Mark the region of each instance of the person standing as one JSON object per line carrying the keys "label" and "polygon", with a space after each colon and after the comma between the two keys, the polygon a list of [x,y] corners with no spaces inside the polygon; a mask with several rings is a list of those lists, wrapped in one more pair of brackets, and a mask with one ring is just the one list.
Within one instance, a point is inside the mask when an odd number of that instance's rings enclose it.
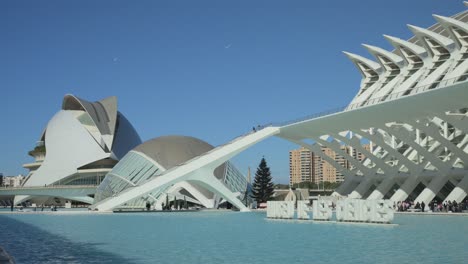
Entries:
{"label": "person standing", "polygon": [[423,200],[422,202],[421,205],[421,209],[423,213],[425,209],[425,204]]}

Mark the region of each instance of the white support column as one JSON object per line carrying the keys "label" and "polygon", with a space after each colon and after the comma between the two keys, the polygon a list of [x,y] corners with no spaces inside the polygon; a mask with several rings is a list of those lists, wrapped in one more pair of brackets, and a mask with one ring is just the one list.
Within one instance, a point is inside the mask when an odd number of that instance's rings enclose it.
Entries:
{"label": "white support column", "polygon": [[383,199],[385,195],[386,194],[387,194],[394,185],[396,183],[395,178],[394,176],[388,175],[367,198],[368,200],[372,200]]}
{"label": "white support column", "polygon": [[419,129],[420,130],[424,131],[424,133],[440,143],[445,147],[445,151],[449,150],[459,158],[466,164],[468,164],[468,154],[451,142],[448,138],[449,137],[448,133],[447,122],[444,122],[444,136],[440,135],[440,133],[438,132],[436,127],[430,123],[428,125],[424,125],[419,122],[411,122],[410,125]]}
{"label": "white support column", "polygon": [[352,193],[348,195],[349,198],[358,199],[364,198],[363,197],[366,192],[367,193],[370,188],[373,184],[374,180],[373,181],[372,177],[365,177],[361,183],[357,186],[355,190],[351,192]]}
{"label": "white support column", "polygon": [[[440,175],[432,180],[429,184],[418,196],[415,201],[420,202],[424,201],[426,204],[431,201],[445,184],[448,180],[448,175],[450,171],[451,164],[447,162],[444,162],[438,158],[436,154],[429,151],[424,148],[419,144],[412,140],[411,136],[411,132],[404,127],[405,126],[400,126],[399,129],[391,127],[387,128],[393,135],[397,136],[405,141],[409,145],[419,153],[417,154],[424,156],[433,166],[437,168],[438,172]],[[439,142],[434,142],[430,148],[434,149],[442,144]],[[417,186],[417,183],[410,181],[408,185]],[[396,192],[394,196],[397,194]]]}
{"label": "white support column", "polygon": [[459,183],[446,198],[445,201],[451,201],[455,200],[457,203],[462,202],[464,198],[468,195],[468,175],[464,177]]}
{"label": "white support column", "polygon": [[[196,188],[191,184],[185,181],[184,181],[177,183],[169,188],[166,193],[171,193],[181,190],[179,189],[184,189],[192,195],[200,204],[206,208],[213,208],[214,206],[214,200],[208,198]],[[165,201],[165,196],[160,196],[160,198],[156,200],[159,205]]]}
{"label": "white support column", "polygon": [[384,140],[383,141],[382,135],[379,131],[375,131],[375,133],[371,133],[373,134],[366,132],[362,131],[358,133],[360,134],[358,135],[363,136],[370,140],[371,140],[377,144],[378,146],[382,148],[399,161],[399,164],[405,165],[405,167],[407,167],[410,172],[413,171],[418,171],[418,165],[413,162],[407,157],[402,154],[396,149],[394,136],[392,136],[392,145],[387,144]]}
{"label": "white support column", "polygon": [[[382,159],[376,158],[374,154],[363,148],[361,144],[359,139],[349,139],[339,134],[331,134],[331,136],[348,145],[353,149],[353,148],[360,152],[367,158],[377,165],[377,167],[381,169],[386,173],[394,173],[394,169],[383,161]],[[351,154],[352,156],[352,152],[351,150]],[[351,133],[353,133],[352,130]]]}
{"label": "white support column", "polygon": [[439,118],[447,122],[463,132],[468,133],[468,122],[466,122],[466,120],[467,116],[463,115],[453,115],[448,114],[444,115],[440,115]]}
{"label": "white support column", "polygon": [[196,183],[200,185],[214,193],[217,194],[237,208],[241,211],[249,211],[249,209],[239,200],[237,196],[222,183],[215,177],[213,173],[214,169],[212,170],[206,169],[202,169],[196,173],[190,176],[187,181]]}
{"label": "white support column", "polygon": [[440,175],[438,176],[433,178],[431,182],[429,184],[418,196],[415,200],[415,202],[423,202],[427,204],[432,201],[437,194],[447,182],[450,178],[448,176]]}
{"label": "white support column", "polygon": [[358,177],[354,177],[350,179],[348,178],[344,179],[346,180],[330,195],[333,196],[345,196],[349,194],[354,188],[354,183],[355,183],[354,179]]}
{"label": "white support column", "polygon": [[[419,156],[425,156],[426,160],[431,162],[432,165],[438,169],[440,173],[446,174],[450,169],[451,166],[438,158],[436,154],[432,153],[423,147],[419,144],[415,142],[415,136],[412,135],[412,131],[408,130],[402,125],[397,128],[393,127],[388,127],[378,128],[388,133],[397,137],[413,148],[417,152]],[[440,145],[440,143],[435,142],[432,147],[433,148]]]}
{"label": "white support column", "polygon": [[394,193],[390,199],[391,200],[395,202],[402,201],[406,200],[406,199],[421,181],[417,176],[411,176],[403,183],[405,184],[401,185],[399,189]]}
{"label": "white support column", "polygon": [[[388,152],[392,156],[397,159],[399,165],[405,165],[408,169],[408,177],[404,184],[394,194],[391,199],[394,201],[398,201],[405,200],[412,190],[416,187],[419,182],[415,179],[423,169],[413,162],[407,157],[401,153],[396,149],[396,141],[395,136],[391,135],[391,145],[387,144],[383,139],[382,133],[377,129],[374,130],[375,133],[369,133],[362,130],[359,134],[367,138],[378,144],[378,146],[382,148]],[[382,198],[389,192],[391,187],[395,184],[395,176],[399,174],[398,170],[395,174],[386,176],[389,178],[384,179],[378,187],[369,195],[368,199],[378,199]]]}

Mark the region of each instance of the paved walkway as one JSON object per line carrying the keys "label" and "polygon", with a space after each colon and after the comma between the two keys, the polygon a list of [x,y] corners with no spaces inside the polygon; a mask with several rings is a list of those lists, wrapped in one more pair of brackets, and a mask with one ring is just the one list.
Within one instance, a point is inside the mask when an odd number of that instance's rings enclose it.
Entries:
{"label": "paved walkway", "polygon": [[468,213],[459,213],[441,212],[395,212],[395,214],[408,215],[432,215],[449,216],[468,216]]}

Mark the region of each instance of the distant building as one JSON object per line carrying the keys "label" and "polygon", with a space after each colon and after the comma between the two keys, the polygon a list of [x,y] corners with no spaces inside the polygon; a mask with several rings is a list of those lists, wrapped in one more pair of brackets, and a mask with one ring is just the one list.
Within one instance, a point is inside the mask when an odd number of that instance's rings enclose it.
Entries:
{"label": "distant building", "polygon": [[7,187],[20,187],[23,183],[26,177],[20,174],[16,176],[4,176],[1,174],[0,173],[0,177],[2,180],[2,186]]}
{"label": "distant building", "polygon": [[[289,183],[291,187],[295,184],[303,182],[310,182],[316,184],[324,182],[344,182],[344,175],[335,169],[336,168],[324,160],[318,155],[306,148],[302,147],[295,150],[291,150],[289,153],[290,175],[290,179]],[[323,153],[333,159],[341,166],[347,169],[352,168],[348,160],[331,149],[327,147],[322,146],[321,149]],[[363,161],[366,158],[363,154],[348,146],[341,146],[341,149],[359,161]],[[371,146],[369,144],[364,144],[363,148],[369,151]]]}
{"label": "distant building", "polygon": [[290,186],[296,183],[304,182],[308,182],[312,181],[312,176],[314,173],[314,168],[313,164],[314,158],[313,153],[309,150],[305,148],[301,147],[302,148],[296,150],[292,150],[289,152],[290,176]]}

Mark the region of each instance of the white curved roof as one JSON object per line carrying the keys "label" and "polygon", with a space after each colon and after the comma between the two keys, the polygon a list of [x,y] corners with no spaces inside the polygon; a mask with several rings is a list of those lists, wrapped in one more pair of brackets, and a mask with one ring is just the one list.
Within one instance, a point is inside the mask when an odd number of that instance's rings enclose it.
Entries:
{"label": "white curved roof", "polygon": [[399,67],[402,67],[404,64],[404,59],[394,53],[391,52],[378,47],[366,44],[362,44],[374,57],[378,57],[381,56],[386,58],[390,61],[392,62]]}
{"label": "white curved roof", "polygon": [[62,105],[62,110],[79,110],[86,111],[90,116],[102,135],[113,135],[114,133],[117,115],[117,100],[115,96],[109,97],[97,102],[90,102],[70,94],[69,94],[64,97]]}

